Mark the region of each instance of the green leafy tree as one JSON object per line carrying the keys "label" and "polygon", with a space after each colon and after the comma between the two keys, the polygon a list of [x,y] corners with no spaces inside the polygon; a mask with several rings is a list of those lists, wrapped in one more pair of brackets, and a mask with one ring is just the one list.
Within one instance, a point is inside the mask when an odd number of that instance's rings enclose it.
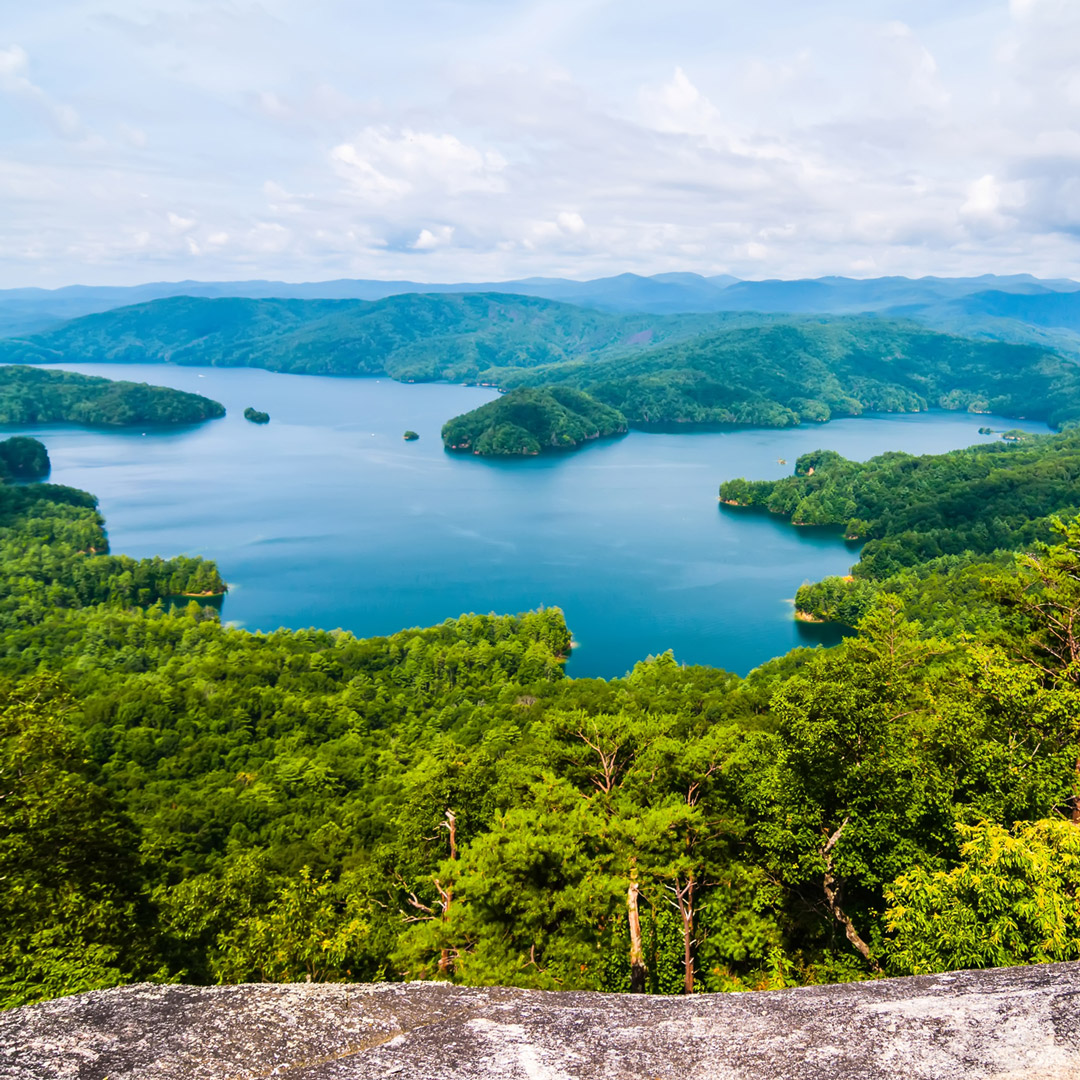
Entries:
{"label": "green leafy tree", "polygon": [[298,982],[341,981],[350,975],[350,957],[361,947],[366,929],[365,918],[333,884],[328,873],[316,879],[305,866],[296,879],[286,882],[265,908],[242,919],[219,939],[213,970],[218,982]]}
{"label": "green leafy tree", "polygon": [[44,676],[0,695],[0,904],[0,1008],[117,983],[155,973],[149,908],[144,893],[144,873],[138,857],[139,836],[105,790],[88,780],[78,743],[65,720],[71,704],[56,681]]}
{"label": "green leafy tree", "polygon": [[931,871],[918,866],[900,877],[886,892],[887,961],[890,970],[898,974],[920,974],[964,968],[983,968],[1080,959],[1080,830],[1067,821],[1045,820],[1008,829],[990,822],[957,827],[962,840],[960,864],[950,871]]}

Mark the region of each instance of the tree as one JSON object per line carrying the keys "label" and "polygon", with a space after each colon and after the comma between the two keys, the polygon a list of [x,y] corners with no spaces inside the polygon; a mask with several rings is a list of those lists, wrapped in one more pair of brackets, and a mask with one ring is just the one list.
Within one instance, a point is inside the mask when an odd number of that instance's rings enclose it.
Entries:
{"label": "tree", "polygon": [[334,886],[328,873],[317,879],[303,866],[298,877],[285,883],[265,910],[246,917],[218,940],[219,954],[213,966],[217,981],[223,983],[257,980],[266,982],[341,981],[350,975],[349,958],[362,944],[366,928],[364,916]]}
{"label": "tree", "polygon": [[146,900],[138,834],[103,789],[86,779],[82,751],[65,721],[71,703],[60,684],[52,677],[37,677],[0,695],[0,919],[0,1008],[117,983],[156,973],[149,924],[153,915]]}
{"label": "tree", "polygon": [[752,831],[767,866],[793,893],[823,911],[870,968],[877,966],[868,932],[879,891],[915,859],[941,850],[937,838],[950,819],[949,791],[934,760],[919,750],[936,723],[924,679],[936,646],[919,640],[917,627],[904,621],[897,599],[888,598],[861,623],[861,635],[814,659],[773,696],[772,707],[780,726],[775,736],[761,739],[759,765],[748,774],[745,798],[756,813]]}
{"label": "tree", "polygon": [[962,840],[960,865],[947,872],[914,867],[886,890],[887,962],[892,973],[919,974],[964,968],[981,968],[1080,959],[1080,831],[1067,821],[1045,820],[1008,829],[990,822],[957,827]]}
{"label": "tree", "polygon": [[[1018,651],[1021,658],[1042,673],[1047,685],[1080,688],[1080,517],[1066,522],[1054,516],[1052,526],[1059,539],[1056,545],[1037,544],[1033,552],[1020,558],[1021,576],[998,582],[998,594],[1003,603],[1021,613],[1025,624]],[[1073,824],[1080,827],[1080,753],[1075,760],[1075,775],[1071,814]],[[1080,719],[1076,730],[1080,736]]]}

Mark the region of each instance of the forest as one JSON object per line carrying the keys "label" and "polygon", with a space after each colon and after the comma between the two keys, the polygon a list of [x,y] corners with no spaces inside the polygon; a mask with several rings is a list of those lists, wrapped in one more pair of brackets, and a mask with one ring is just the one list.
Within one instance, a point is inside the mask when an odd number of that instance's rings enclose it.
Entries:
{"label": "forest", "polygon": [[[941,408],[1044,420],[1056,429],[1080,421],[1080,377],[1074,363],[1043,347],[955,337],[908,321],[854,316],[800,316],[737,312],[671,315],[610,313],[528,296],[475,293],[394,296],[379,300],[287,300],[175,297],[78,318],[45,333],[0,341],[0,360],[20,364],[55,362],[151,362],[256,367],[291,373],[330,375],[387,375],[401,381],[446,380],[495,386],[504,390],[563,387],[584,393],[574,412],[610,417],[606,425],[737,423],[780,428],[870,412],[902,412]],[[534,429],[512,422],[531,436],[505,431],[499,445],[548,448],[553,429],[545,421]],[[491,426],[485,413],[450,419],[453,432],[467,432],[472,447]],[[573,430],[555,425],[554,434],[580,443]]]}
{"label": "forest", "polygon": [[1080,433],[1072,431],[1056,436],[1040,436],[976,446],[939,455],[916,456],[892,451],[864,463],[850,462],[830,450],[801,455],[792,476],[776,481],[729,480],[720,486],[720,503],[733,508],[756,508],[787,517],[796,526],[831,526],[842,530],[847,540],[862,543],[851,575],[802,586],[796,598],[796,609],[813,617],[855,626],[881,593],[901,594],[923,624],[947,632],[969,631],[995,620],[998,608],[985,602],[984,578],[1015,562],[1015,554],[1054,537],[1055,519],[1080,513]]}
{"label": "forest", "polygon": [[[1077,641],[1067,630],[1080,612],[1080,521],[1041,519],[1060,506],[1050,494],[1006,519],[1018,554],[999,559],[971,525],[972,548],[950,556],[993,618],[960,634],[921,625],[903,592],[875,594],[853,637],[833,649],[799,649],[741,678],[718,669],[682,666],[670,653],[646,658],[619,680],[566,678],[570,633],[557,608],[512,615],[473,614],[367,641],[342,631],[248,632],[225,625],[211,601],[226,588],[213,563],[201,559],[135,560],[112,554],[93,496],[54,484],[0,485],[0,900],[0,1001],[4,1006],[141,979],[202,982],[425,979],[666,994],[762,988],[1080,957],[1080,745]],[[793,483],[807,500],[837,471],[876,543],[906,536],[930,515],[874,503],[872,477],[893,485],[923,467],[954,479],[941,489],[946,514],[975,486],[1026,468],[1050,491],[1069,480],[1074,442],[1069,436],[896,465],[801,459]]]}
{"label": "forest", "polygon": [[8,365],[0,367],[0,424],[21,425],[65,422],[101,426],[125,426],[147,424],[189,424],[223,416],[226,410],[220,403],[198,395],[169,388],[113,380],[66,371]]}
{"label": "forest", "polygon": [[573,449],[591,440],[626,432],[626,421],[619,412],[570,387],[555,386],[514,390],[447,423],[441,431],[446,449],[490,456],[534,455],[544,451]]}

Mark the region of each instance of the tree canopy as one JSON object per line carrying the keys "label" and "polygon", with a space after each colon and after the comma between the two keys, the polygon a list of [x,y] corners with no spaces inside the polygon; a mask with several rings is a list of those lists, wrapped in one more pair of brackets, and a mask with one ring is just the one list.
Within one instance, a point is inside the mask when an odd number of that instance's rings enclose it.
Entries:
{"label": "tree canopy", "polygon": [[[144,978],[196,981],[438,978],[461,982],[662,993],[768,987],[1075,955],[1074,815],[1080,815],[1076,642],[1062,631],[1080,608],[1080,522],[1061,521],[1045,543],[1001,563],[985,602],[999,613],[992,626],[961,634],[920,626],[899,594],[876,595],[855,636],[831,650],[798,650],[742,678],[714,668],[681,666],[670,653],[644,659],[620,680],[566,678],[570,634],[557,608],[512,615],[473,614],[375,639],[316,629],[256,634],[224,625],[211,601],[225,588],[214,565],[201,559],[135,560],[111,554],[93,496],[57,485],[0,485],[0,851],[6,885],[0,905],[0,1001],[6,1005]],[[799,484],[844,466],[819,457],[799,465]],[[1068,442],[993,451],[1002,464]]]}
{"label": "tree canopy", "polygon": [[192,393],[140,383],[117,381],[65,371],[14,365],[0,366],[0,424],[22,425],[64,422],[92,425],[125,426],[140,424],[189,424],[223,416],[226,410],[220,403]]}

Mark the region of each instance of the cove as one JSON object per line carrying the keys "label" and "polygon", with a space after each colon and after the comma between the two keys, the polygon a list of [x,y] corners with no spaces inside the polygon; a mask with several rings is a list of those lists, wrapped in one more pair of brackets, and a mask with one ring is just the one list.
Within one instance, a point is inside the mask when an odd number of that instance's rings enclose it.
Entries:
{"label": "cove", "polygon": [[[792,598],[801,582],[846,571],[858,554],[830,532],[800,529],[766,516],[730,513],[717,506],[717,484],[737,475],[768,480],[789,474],[799,453],[823,447],[860,460],[891,449],[930,454],[989,440],[978,427],[1048,429],[996,417],[940,412],[850,419],[788,430],[639,431],[565,455],[508,461],[446,454],[438,434],[444,421],[495,396],[492,390],[451,385],[284,375],[258,370],[141,365],[62,365],[66,369],[205,393],[226,405],[227,418],[182,431],[102,431],[63,426],[18,429],[45,441],[53,461],[52,481],[88,490],[99,496],[113,550],[135,556],[201,554],[215,559],[231,588],[222,617],[251,630],[338,626],[365,637],[438,622],[466,611],[516,612],[544,605],[562,606],[578,646],[566,668],[572,676],[619,676],[648,654],[673,649],[677,660],[745,671],[800,644],[836,641],[835,629],[801,625],[792,619]],[[270,413],[270,424],[254,425],[241,415],[247,405]],[[401,439],[406,428],[421,435],[414,443]]]}

